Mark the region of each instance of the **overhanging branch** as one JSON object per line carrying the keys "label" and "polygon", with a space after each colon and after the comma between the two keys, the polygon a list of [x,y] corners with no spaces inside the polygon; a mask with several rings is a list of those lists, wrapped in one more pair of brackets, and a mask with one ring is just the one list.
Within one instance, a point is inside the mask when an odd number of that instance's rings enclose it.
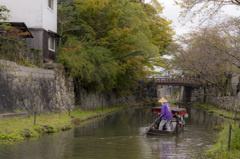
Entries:
{"label": "overhanging branch", "polygon": [[240,1],[238,0],[231,0],[233,4],[240,5]]}
{"label": "overhanging branch", "polygon": [[144,51],[136,51],[134,52],[133,52],[129,54],[118,57],[114,58],[114,60],[126,57],[136,54],[138,54]]}

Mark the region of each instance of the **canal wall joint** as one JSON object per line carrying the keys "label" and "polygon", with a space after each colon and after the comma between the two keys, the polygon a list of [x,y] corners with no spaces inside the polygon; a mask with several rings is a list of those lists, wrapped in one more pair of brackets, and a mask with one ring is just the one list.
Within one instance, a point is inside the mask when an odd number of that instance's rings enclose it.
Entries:
{"label": "canal wall joint", "polygon": [[15,110],[19,110],[26,111],[31,114],[35,112],[39,113],[39,114],[51,112],[62,111],[70,109],[74,109],[75,101],[74,92],[74,88],[72,80],[65,78],[64,71],[59,67],[54,68],[50,70],[33,68],[22,66],[10,61],[0,60],[0,113],[12,112]]}

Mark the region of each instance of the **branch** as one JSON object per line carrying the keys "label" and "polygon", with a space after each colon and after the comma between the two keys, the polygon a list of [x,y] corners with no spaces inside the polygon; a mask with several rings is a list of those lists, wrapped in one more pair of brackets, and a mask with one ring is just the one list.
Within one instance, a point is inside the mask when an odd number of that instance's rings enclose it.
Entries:
{"label": "branch", "polygon": [[136,54],[143,52],[144,51],[137,51],[133,52],[129,54],[118,57],[114,58],[114,60],[126,57]]}
{"label": "branch", "polygon": [[231,0],[233,4],[238,5],[240,5],[240,1],[238,0]]}

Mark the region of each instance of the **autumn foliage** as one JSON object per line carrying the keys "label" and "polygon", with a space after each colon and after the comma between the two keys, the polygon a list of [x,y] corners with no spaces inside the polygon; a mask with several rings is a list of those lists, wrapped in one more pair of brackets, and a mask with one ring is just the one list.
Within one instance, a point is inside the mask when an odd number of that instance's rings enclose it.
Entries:
{"label": "autumn foliage", "polygon": [[235,78],[240,72],[240,57],[239,52],[240,48],[239,29],[239,22],[238,18],[228,18],[228,19],[219,24],[201,28],[197,31],[192,32],[182,37],[178,40],[182,43],[174,45],[174,51],[175,61],[173,62],[178,69],[182,69],[185,73],[193,75],[199,78],[202,82],[202,86],[208,88],[210,94],[217,95],[225,95],[229,93],[232,95],[236,94],[232,89],[232,78]]}
{"label": "autumn foliage", "polygon": [[18,28],[14,27],[10,27],[7,31],[6,36],[5,34],[6,37],[11,39],[20,40],[25,37],[31,34],[29,32],[25,32]]}

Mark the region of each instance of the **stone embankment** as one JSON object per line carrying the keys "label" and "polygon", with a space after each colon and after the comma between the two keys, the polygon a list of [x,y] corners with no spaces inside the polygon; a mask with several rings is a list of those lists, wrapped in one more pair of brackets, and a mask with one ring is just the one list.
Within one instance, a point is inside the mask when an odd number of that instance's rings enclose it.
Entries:
{"label": "stone embankment", "polygon": [[116,93],[112,92],[104,93],[106,94],[97,93],[91,92],[93,93],[87,93],[84,91],[82,91],[80,90],[81,93],[77,96],[76,97],[76,103],[77,103],[76,107],[80,107],[80,108],[85,110],[89,109],[93,109],[97,107],[109,107],[121,105],[132,105],[136,104],[136,98],[133,96],[121,97],[116,95]]}
{"label": "stone embankment", "polygon": [[62,111],[72,110],[76,108],[76,107],[87,110],[88,109],[92,109],[100,106],[109,107],[119,105],[123,105],[134,104],[136,100],[134,96],[122,97],[117,96],[114,92],[109,92],[104,94],[96,93],[90,93],[80,89],[78,90],[79,94],[75,95],[74,89],[79,89],[74,87],[73,81],[66,77],[62,68],[56,67],[57,66],[55,63],[55,67],[49,67],[53,65],[48,66],[49,69],[43,69],[33,68],[22,66],[10,61],[0,60],[0,113],[8,113],[16,111],[26,111],[30,114],[36,112],[39,114],[52,113]]}
{"label": "stone embankment", "polygon": [[26,111],[32,115],[35,111],[39,114],[51,112],[62,111],[74,108],[75,101],[74,96],[74,88],[71,80],[65,78],[64,74],[61,68],[53,68],[52,70],[32,68],[18,65],[14,62],[0,60],[0,113],[13,112],[13,110],[21,110]]}
{"label": "stone embankment", "polygon": [[236,96],[232,96],[220,97],[214,97],[208,96],[210,97],[207,97],[206,101],[208,102],[206,103],[214,106],[218,108],[219,109],[224,109],[228,111],[232,111],[236,112],[236,111],[240,113],[240,97]]}

